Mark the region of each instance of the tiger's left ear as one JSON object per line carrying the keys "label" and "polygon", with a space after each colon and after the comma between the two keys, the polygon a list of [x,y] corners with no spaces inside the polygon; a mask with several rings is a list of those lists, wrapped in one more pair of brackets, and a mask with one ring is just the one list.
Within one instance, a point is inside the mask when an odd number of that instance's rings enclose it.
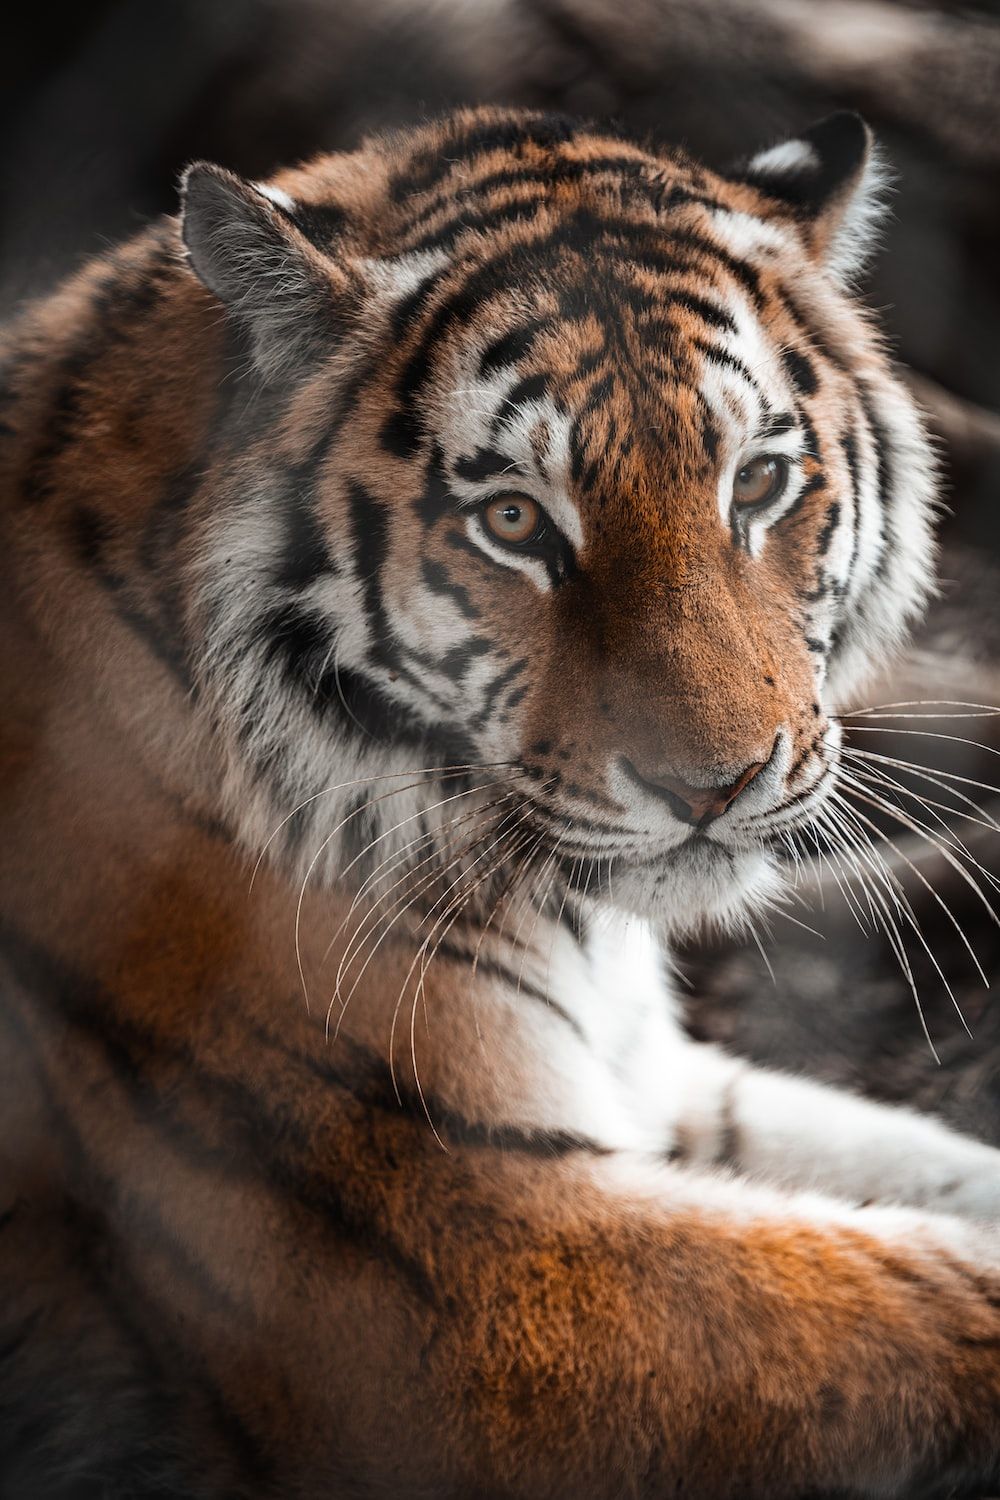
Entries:
{"label": "tiger's left ear", "polygon": [[206,289],[216,296],[248,336],[258,372],[266,379],[277,379],[289,372],[306,370],[335,345],[349,286],[348,276],[333,258],[318,251],[294,222],[294,202],[278,190],[252,184],[211,163],[194,163],[183,175],[181,227],[189,264]]}
{"label": "tiger's left ear", "polygon": [[848,281],[862,269],[873,250],[883,213],[888,175],[880,159],[869,127],[859,115],[845,110],[829,116],[802,134],[757,154],[735,175],[781,203],[803,231],[808,250],[842,281]]}

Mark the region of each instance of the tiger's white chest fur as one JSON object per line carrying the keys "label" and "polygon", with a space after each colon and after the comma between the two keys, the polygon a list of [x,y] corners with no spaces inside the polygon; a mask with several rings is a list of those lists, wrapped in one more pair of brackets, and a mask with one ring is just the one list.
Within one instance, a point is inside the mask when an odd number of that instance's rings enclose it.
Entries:
{"label": "tiger's white chest fur", "polygon": [[[764,1182],[817,1189],[812,1209],[822,1222],[847,1212],[847,1204],[874,1201],[907,1203],[989,1218],[1000,1210],[1000,1159],[993,1149],[952,1134],[935,1120],[871,1103],[803,1078],[769,1072],[687,1036],[669,974],[670,961],[647,922],[600,909],[582,942],[561,924],[532,942],[532,953],[511,984],[481,966],[460,1004],[427,1022],[436,1051],[427,1061],[442,1102],[502,1135],[505,1127],[546,1138],[576,1137],[612,1153],[621,1152],[625,1176],[676,1161],[689,1168],[722,1168],[705,1200],[726,1205],[740,1187],[732,1172]],[[886,1220],[893,1234],[910,1221]],[[449,1055],[454,1068],[440,1066]]]}
{"label": "tiger's white chest fur", "polygon": [[559,921],[535,932],[529,951],[482,948],[475,970],[465,969],[464,1000],[435,993],[426,1018],[431,1050],[425,1065],[426,1041],[414,1039],[418,1079],[433,1078],[434,1093],[465,1115],[493,1125],[578,1134],[606,1148],[663,1153],[675,1147],[679,1118],[686,1108],[685,1056],[691,1049],[682,1031],[664,956],[647,922],[603,910],[596,914],[582,941]]}

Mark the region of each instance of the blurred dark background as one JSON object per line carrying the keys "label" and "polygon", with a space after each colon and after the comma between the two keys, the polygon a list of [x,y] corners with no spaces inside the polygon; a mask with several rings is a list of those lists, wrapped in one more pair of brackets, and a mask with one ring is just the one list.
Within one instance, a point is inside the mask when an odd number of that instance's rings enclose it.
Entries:
{"label": "blurred dark background", "polygon": [[430,114],[459,102],[511,102],[620,119],[640,132],[688,148],[720,167],[840,106],[859,108],[876,128],[898,177],[894,213],[868,290],[902,359],[915,371],[972,407],[950,408],[936,389],[923,388],[952,439],[950,478],[957,508],[948,535],[1000,550],[997,510],[1000,391],[1000,10],[997,3],[924,5],[913,0],[500,0],[95,0],[73,8],[19,7],[20,41],[6,40],[0,65],[3,155],[0,184],[0,314],[51,283],[81,259],[175,205],[177,174],[193,157],[208,157],[255,177],[319,150],[349,147],[365,132]]}
{"label": "blurred dark background", "polygon": [[[0,316],[86,258],[175,205],[177,176],[187,160],[206,156],[254,178],[320,150],[350,147],[367,131],[420,118],[457,103],[504,102],[617,119],[658,140],[684,145],[712,165],[723,166],[839,107],[857,107],[873,125],[896,174],[897,188],[883,248],[865,288],[941,439],[946,475],[942,598],[912,660],[868,700],[938,697],[1000,703],[1000,574],[1000,9],[996,3],[933,4],[910,0],[333,0],[101,0],[72,8],[20,7],[20,40],[6,36],[0,67]],[[779,920],[769,950],[774,982],[750,941],[708,942],[689,951],[691,1027],[756,1056],[940,1110],[960,1125],[1000,1141],[1000,1009],[979,984],[952,922],[920,882],[909,881],[917,915],[975,1035],[970,1039],[925,952],[911,936],[912,963],[941,1066],[925,1043],[912,999],[884,937],[861,934],[834,880],[808,893],[817,939]],[[970,725],[983,750],[885,733],[883,749],[994,784],[1000,735],[988,718]],[[1000,975],[998,930],[947,859],[924,847],[921,867],[977,947],[988,976]],[[1000,868],[1000,838],[963,820],[953,797],[942,815],[955,835],[971,832],[986,870]],[[965,722],[928,728],[971,737]]]}

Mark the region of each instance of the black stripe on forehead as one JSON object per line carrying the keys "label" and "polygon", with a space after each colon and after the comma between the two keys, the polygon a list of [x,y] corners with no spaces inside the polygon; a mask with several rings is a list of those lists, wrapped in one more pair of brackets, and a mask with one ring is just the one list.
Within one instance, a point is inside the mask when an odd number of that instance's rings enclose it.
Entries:
{"label": "black stripe on forehead", "polygon": [[440,138],[408,161],[390,183],[390,195],[393,201],[400,202],[415,194],[427,191],[452,173],[457,158],[471,159],[491,151],[509,150],[528,144],[551,149],[572,140],[581,129],[579,121],[555,113],[535,117],[480,121],[471,124],[456,121],[444,130]]}
{"label": "black stripe on forehead", "polygon": [[545,198],[541,196],[525,199],[521,198],[507,201],[503,205],[479,210],[466,210],[460,217],[437,229],[432,230],[414,239],[406,238],[403,242],[403,253],[414,254],[437,250],[450,251],[459,237],[467,231],[495,230],[519,222],[526,223],[539,217],[546,204]]}
{"label": "black stripe on forehead", "polygon": [[[618,190],[624,200],[638,198],[657,211],[663,193],[652,162],[642,157],[618,155],[558,161],[555,165],[509,167],[463,186],[456,195],[442,195],[437,202],[416,214],[404,233],[407,237],[435,215],[453,209],[453,215],[415,239],[405,238],[406,251],[447,248],[464,232],[496,226],[511,219],[527,218],[550,201],[552,187],[600,178],[603,192]],[[507,189],[512,195],[497,203],[480,202],[490,194],[500,195]],[[538,193],[521,193],[523,187],[538,188]]]}
{"label": "black stripe on forehead", "polygon": [[751,388],[766,408],[766,402],[759,382],[744,361],[734,354],[719,348],[700,338],[691,339],[691,346],[699,352],[710,363],[738,375],[743,382]]}
{"label": "black stripe on forehead", "polygon": [[462,177],[456,190],[451,192],[449,183],[431,203],[422,205],[409,221],[410,228],[416,228],[438,213],[453,207],[471,207],[477,198],[523,184],[545,188],[562,183],[576,181],[588,175],[618,176],[629,186],[640,173],[648,180],[656,165],[646,156],[620,153],[597,155],[588,158],[560,156],[545,163],[527,163],[513,155],[510,164],[477,178]]}
{"label": "black stripe on forehead", "polygon": [[490,478],[508,475],[516,476],[521,466],[500,450],[479,447],[474,455],[461,457],[454,463],[454,472],[460,478],[472,483],[483,482]]}
{"label": "black stripe on forehead", "polygon": [[[545,273],[566,275],[565,255],[574,252],[596,256],[620,249],[630,255],[639,252],[648,268],[662,273],[679,272],[708,275],[712,265],[720,267],[740,285],[757,307],[766,304],[756,270],[707,239],[685,230],[667,234],[655,225],[604,218],[582,208],[544,237],[509,246],[465,272],[461,284],[434,308],[397,381],[397,404],[384,424],[382,436],[385,448],[400,457],[413,458],[419,447],[421,435],[417,398],[431,371],[435,345],[456,325],[473,320],[489,298],[508,289],[516,272],[519,282]],[[417,302],[410,303],[413,317],[448,277],[460,274],[464,268],[454,266],[428,279]],[[634,300],[638,289],[619,283],[623,295]]]}
{"label": "black stripe on forehead", "polygon": [[756,436],[759,441],[767,441],[795,430],[797,426],[797,420],[795,414],[791,412],[781,412],[771,416],[764,426],[757,431]]}
{"label": "black stripe on forehead", "polygon": [[479,362],[479,376],[485,378],[501,369],[518,363],[530,353],[538,336],[550,326],[551,320],[539,318],[516,328],[494,339],[484,350]]}
{"label": "black stripe on forehead", "polygon": [[[696,381],[673,369],[664,384],[664,395],[652,397],[639,369],[637,379],[624,379],[622,370],[612,365],[587,393],[586,398],[576,412],[569,433],[570,474],[574,485],[584,492],[594,492],[603,478],[613,485],[621,480],[622,460],[634,450],[634,435],[641,430],[643,443],[657,452],[661,461],[674,461],[684,438],[685,446],[693,435],[700,440],[704,458],[702,468],[710,472],[716,462],[721,439],[717,417]],[[617,412],[627,413],[614,421],[610,444],[607,433],[595,428],[593,420],[615,395]],[[669,390],[693,399],[699,411],[694,422],[670,400]]]}

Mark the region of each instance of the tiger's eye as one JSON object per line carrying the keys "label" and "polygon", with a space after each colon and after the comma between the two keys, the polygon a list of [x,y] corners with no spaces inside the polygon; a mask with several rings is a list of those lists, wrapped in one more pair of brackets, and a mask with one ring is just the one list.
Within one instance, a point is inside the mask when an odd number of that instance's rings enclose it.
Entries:
{"label": "tiger's eye", "polygon": [[495,539],[512,546],[523,545],[536,537],[541,529],[543,517],[541,506],[531,498],[519,495],[504,495],[486,503],[481,511],[485,527]]}
{"label": "tiger's eye", "polygon": [[777,497],[784,488],[787,478],[787,461],[780,457],[764,455],[747,462],[736,474],[733,486],[733,501],[738,505],[757,506]]}

